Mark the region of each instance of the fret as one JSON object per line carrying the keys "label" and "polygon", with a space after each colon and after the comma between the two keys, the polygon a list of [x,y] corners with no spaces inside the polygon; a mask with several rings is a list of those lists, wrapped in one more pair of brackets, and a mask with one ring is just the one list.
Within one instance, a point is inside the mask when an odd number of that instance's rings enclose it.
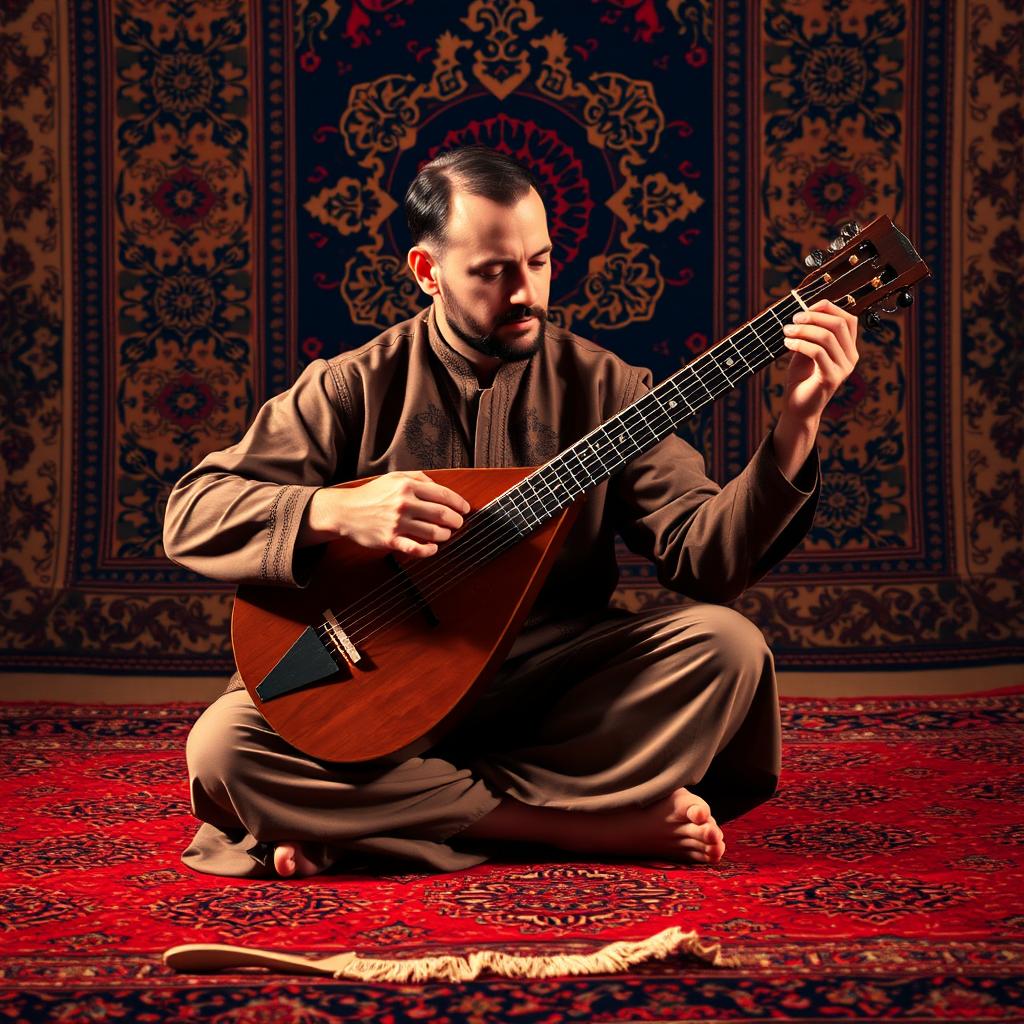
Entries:
{"label": "fret", "polygon": [[574,478],[567,464],[566,455],[564,451],[543,468],[555,477],[556,485],[551,489],[558,495],[566,495],[572,500],[584,490]]}
{"label": "fret", "polygon": [[641,407],[642,404],[650,404],[649,400],[652,394],[648,393],[628,410],[626,410],[620,415],[624,417],[627,412],[634,412],[639,419],[644,428],[650,433],[652,439],[657,440],[661,436],[653,427]]}
{"label": "fret", "polygon": [[663,437],[676,426],[676,419],[669,410],[666,403],[662,399],[662,395],[658,394],[659,388],[654,387],[645,394],[644,398],[649,406],[653,406],[657,409],[651,409],[651,418],[657,425],[657,433],[659,437]]}
{"label": "fret", "polygon": [[[584,490],[596,483],[598,478],[594,476],[590,469],[584,462],[580,453],[577,449],[583,447],[583,442],[579,442],[566,450],[566,459],[574,458],[582,471],[589,478],[583,485]],[[588,443],[585,448],[593,454]]]}
{"label": "fret", "polygon": [[767,308],[766,312],[771,313],[775,318],[779,325],[780,330],[783,326],[783,322],[775,311],[774,304]]}
{"label": "fret", "polygon": [[[707,394],[709,399],[713,400],[714,398],[710,391],[704,383],[703,378],[697,373],[695,368],[691,368],[693,364],[683,369],[685,370],[690,370],[692,376],[696,377],[696,378],[703,389]],[[702,399],[701,405],[704,404]]]}
{"label": "fret", "polygon": [[605,478],[610,475],[610,471],[606,465],[602,462],[597,454],[588,442],[584,450],[586,454],[598,466],[598,472],[594,472],[589,463],[584,461],[582,453],[574,450],[575,457],[579,460],[580,464],[589,476],[592,483]]}
{"label": "fret", "polygon": [[[525,503],[527,511],[536,519],[539,524],[546,520],[548,510],[538,489],[536,479],[537,473],[531,473],[525,479],[518,482],[515,488]],[[539,509],[543,511],[544,515],[539,514]]]}
{"label": "fret", "polygon": [[[547,464],[527,478],[535,489],[537,496],[546,515],[558,510],[561,505],[557,495],[545,477],[545,473],[548,469]],[[543,487],[546,492],[540,490],[539,487]],[[554,502],[549,507],[549,501]]]}
{"label": "fret", "polygon": [[735,344],[735,335],[730,335],[726,340],[733,350],[739,357],[750,373],[753,369],[743,354],[741,349]]}
{"label": "fret", "polygon": [[[719,388],[719,384],[716,379],[716,375],[725,381],[725,388],[721,390],[717,390],[713,393],[715,398],[724,390],[728,390],[733,386],[733,382],[724,371],[724,370],[713,357],[709,359],[705,358],[702,363],[701,369],[705,371],[701,376],[705,384],[710,393],[712,387]],[[706,356],[711,356],[711,353],[707,353]]]}
{"label": "fret", "polygon": [[[518,522],[522,524],[516,527],[524,536],[539,524],[540,520],[535,517],[529,518],[523,508],[516,499],[517,495],[517,489],[513,488],[503,494],[499,499],[499,508],[509,517],[509,521],[514,523]],[[500,504],[504,501],[504,507]],[[529,510],[528,504],[525,509]]]}
{"label": "fret", "polygon": [[804,307],[800,303],[787,299],[773,305],[781,305],[783,311],[783,315],[786,321],[791,321],[793,316]]}
{"label": "fret", "polygon": [[[610,430],[617,430],[618,424],[618,416],[612,418],[596,430],[592,435],[604,462],[605,457],[618,455],[615,442]],[[616,469],[618,464],[616,461]]]}
{"label": "fret", "polygon": [[675,408],[678,403],[682,403],[685,407],[688,415],[693,415],[695,410],[683,395],[679,378],[679,374],[675,374],[658,387],[670,387],[674,389],[675,393],[675,398],[669,401],[669,408]]}
{"label": "fret", "polygon": [[751,329],[749,324],[747,328],[748,333],[752,333],[758,342],[768,355],[768,360],[763,365],[767,365],[767,363],[773,361],[774,355],[771,349],[767,346],[759,333]]}
{"label": "fret", "polygon": [[[576,453],[576,457],[581,465],[594,480],[599,479],[608,473],[608,470],[595,449],[588,439],[584,438],[570,449]],[[600,468],[600,473],[596,475],[585,460],[585,458],[592,459]]]}
{"label": "fret", "polygon": [[[614,446],[625,445],[628,441],[635,449],[634,455],[641,453],[644,449],[637,444],[624,420],[625,415],[635,410],[635,405],[625,410],[617,415],[612,422],[617,422],[618,426],[615,428],[614,439]],[[615,453],[623,462],[620,452],[616,446]]]}
{"label": "fret", "polygon": [[554,477],[554,484],[545,479],[544,483],[556,498],[560,506],[566,503],[564,498],[567,494],[570,500],[576,497],[571,488],[567,487],[558,470],[564,464],[560,455],[538,471],[538,475],[543,479],[543,474],[547,473]]}
{"label": "fret", "polygon": [[[736,382],[729,374],[729,368],[734,366],[739,370],[740,368],[735,357],[731,355],[721,357],[712,351],[712,355],[718,368],[727,381],[730,387],[734,386]],[[741,373],[737,376],[736,380],[742,379],[743,374]]]}
{"label": "fret", "polygon": [[587,451],[597,460],[597,464],[601,467],[601,472],[604,473],[608,472],[608,467],[605,465],[600,452],[598,452],[592,441],[587,441]]}
{"label": "fret", "polygon": [[[778,326],[776,329],[773,324],[773,330],[777,330],[777,343],[774,350],[768,347],[773,359],[786,350],[784,342],[785,338],[784,333],[782,329],[785,322],[776,311],[775,307],[777,303],[769,307],[766,313],[770,313],[775,320]],[[786,320],[790,319],[792,313],[797,310],[789,310],[784,313]]]}
{"label": "fret", "polygon": [[[584,493],[587,488],[580,485],[580,481],[572,475],[572,472],[564,453],[551,461],[550,465],[554,467],[555,474],[558,478],[558,482],[564,487],[570,498],[578,498]],[[564,468],[565,474],[571,482],[572,486],[570,486],[562,479],[561,472]],[[575,492],[573,495],[573,488],[575,488]]]}
{"label": "fret", "polygon": [[[702,367],[695,362],[693,365],[693,372],[695,377],[699,383],[701,388],[707,395],[709,400],[714,400],[718,395],[713,392],[709,383],[705,376],[701,371]],[[702,396],[701,401],[701,406],[707,404],[707,402]]]}
{"label": "fret", "polygon": [[675,418],[666,406],[661,400],[657,393],[658,389],[654,389],[649,394],[652,399],[656,402],[661,412],[669,422],[669,430],[675,427]]}

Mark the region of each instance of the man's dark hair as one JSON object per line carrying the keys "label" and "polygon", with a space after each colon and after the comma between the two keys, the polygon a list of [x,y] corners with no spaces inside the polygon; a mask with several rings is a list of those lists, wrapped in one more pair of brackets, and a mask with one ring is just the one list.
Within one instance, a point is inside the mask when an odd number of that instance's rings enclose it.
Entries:
{"label": "man's dark hair", "polygon": [[510,157],[486,146],[472,145],[446,151],[424,166],[409,185],[404,202],[405,213],[413,244],[428,242],[444,250],[453,192],[457,189],[473,195],[478,195],[505,206],[512,206],[527,195],[531,187],[540,192],[536,179],[528,170]]}

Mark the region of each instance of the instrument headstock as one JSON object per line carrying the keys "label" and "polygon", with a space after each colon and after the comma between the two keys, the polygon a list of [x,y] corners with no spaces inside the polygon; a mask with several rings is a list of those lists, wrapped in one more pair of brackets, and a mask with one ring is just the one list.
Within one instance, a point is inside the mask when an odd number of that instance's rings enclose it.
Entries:
{"label": "instrument headstock", "polygon": [[808,306],[824,298],[856,315],[866,313],[869,324],[876,325],[879,318],[876,309],[884,299],[896,293],[896,306],[892,308],[881,307],[883,312],[895,312],[912,304],[911,286],[930,275],[930,270],[910,242],[887,216],[879,216],[863,229],[854,224],[843,225],[839,235],[829,246],[829,254],[815,249],[804,262],[813,269],[796,289]]}

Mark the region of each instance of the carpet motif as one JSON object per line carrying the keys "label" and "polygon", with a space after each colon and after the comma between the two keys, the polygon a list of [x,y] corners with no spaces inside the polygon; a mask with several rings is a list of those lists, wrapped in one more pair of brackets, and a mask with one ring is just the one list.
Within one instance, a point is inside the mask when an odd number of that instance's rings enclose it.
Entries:
{"label": "carpet motif", "polygon": [[596,866],[556,865],[506,873],[499,883],[468,884],[459,878],[435,882],[422,895],[423,902],[444,916],[459,916],[466,912],[479,924],[511,925],[525,935],[550,929],[608,928],[628,924],[647,913],[676,914],[684,921],[688,912],[700,909],[700,892],[696,886],[681,885],[678,879],[648,875],[638,879],[630,870]]}
{"label": "carpet motif", "polygon": [[[791,0],[593,0],[585,20],[570,5],[464,0],[440,7],[422,0],[176,2],[14,0],[1,11],[0,309],[5,420],[0,427],[0,612],[3,667],[14,670],[211,674],[230,671],[230,588],[169,565],[160,544],[169,488],[207,452],[234,443],[264,399],[285,389],[309,360],[354,348],[422,301],[405,272],[401,193],[421,162],[459,141],[483,141],[517,155],[542,181],[555,246],[552,317],[663,378],[801,279],[802,256],[844,221],[888,213],[905,229],[933,270],[911,310],[862,335],[860,364],[827,410],[819,440],[824,485],[815,524],[798,550],[736,604],[766,632],[781,669],[914,668],[1012,663],[1023,658],[1022,534],[1020,280],[1020,9],[1016,0],[796,3]],[[779,411],[784,367],[779,364],[683,427],[720,481],[737,474]],[[647,563],[622,549],[619,603],[634,610],[674,601]],[[425,451],[440,428],[422,424]]]}
{"label": "carpet motif", "polygon": [[[683,868],[666,862],[587,861],[524,847],[503,860],[449,875],[409,872],[397,860],[376,873],[355,862],[335,874],[299,881],[247,881],[194,874],[178,861],[196,828],[186,806],[185,737],[202,708],[192,705],[122,707],[48,704],[0,705],[0,735],[5,763],[32,766],[9,795],[3,824],[9,828],[0,859],[0,939],[5,1013],[15,1019],[173,1020],[185,1014],[218,1019],[272,1020],[447,1019],[454,1024],[507,1017],[532,1024],[604,1019],[881,1018],[1013,1020],[1024,995],[1024,828],[1014,787],[1020,771],[1001,752],[1022,747],[1021,692],[966,697],[783,701],[783,779],[778,797],[727,827],[728,854],[720,866]],[[534,982],[482,978],[466,985],[381,985],[235,972],[211,976],[176,975],[159,961],[165,947],[199,941],[261,946],[316,957],[353,948],[367,957],[412,958],[490,949],[522,956],[589,952],[610,941],[645,937],[673,924],[696,929],[703,940],[720,942],[735,966],[717,969],[685,957],[639,964],[626,975]],[[136,791],[149,794],[129,820],[104,815],[107,804],[131,806]],[[72,817],[59,812],[73,790],[82,810]],[[971,757],[949,757],[961,742]],[[967,803],[983,781],[986,797]],[[809,798],[816,786],[823,792],[820,807]],[[30,760],[42,743],[48,758]]]}
{"label": "carpet motif", "polygon": [[830,917],[850,918],[855,921],[879,925],[891,922],[901,915],[926,911],[941,911],[967,902],[971,899],[954,883],[932,884],[917,878],[909,878],[894,874],[885,877],[854,871],[845,871],[826,877],[813,875],[802,881],[784,886],[763,886],[754,893],[766,902],[797,911],[802,906],[812,907]]}

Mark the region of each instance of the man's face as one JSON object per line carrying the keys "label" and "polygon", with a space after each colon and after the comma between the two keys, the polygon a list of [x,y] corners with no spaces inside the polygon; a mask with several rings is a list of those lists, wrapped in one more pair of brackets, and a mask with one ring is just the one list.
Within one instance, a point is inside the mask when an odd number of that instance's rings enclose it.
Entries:
{"label": "man's face", "polygon": [[550,254],[552,249],[543,202],[533,189],[527,196],[509,208],[484,198],[456,191],[453,198],[447,233],[447,245],[436,264],[440,323],[443,331],[481,353],[506,360],[528,359],[540,346],[547,316],[551,277]]}

